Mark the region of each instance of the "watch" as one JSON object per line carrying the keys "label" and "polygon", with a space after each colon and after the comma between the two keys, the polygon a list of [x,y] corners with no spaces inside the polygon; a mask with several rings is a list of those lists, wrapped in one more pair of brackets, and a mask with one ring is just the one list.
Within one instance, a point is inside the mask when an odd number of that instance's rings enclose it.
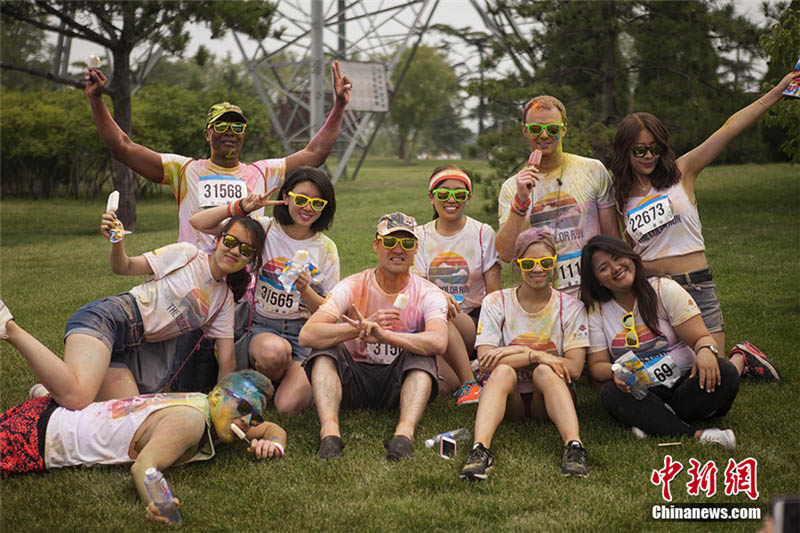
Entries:
{"label": "watch", "polygon": [[716,356],[718,356],[719,352],[716,346],[712,345],[704,345],[702,346],[696,350],[696,353],[699,353],[699,351],[705,348],[707,348]]}

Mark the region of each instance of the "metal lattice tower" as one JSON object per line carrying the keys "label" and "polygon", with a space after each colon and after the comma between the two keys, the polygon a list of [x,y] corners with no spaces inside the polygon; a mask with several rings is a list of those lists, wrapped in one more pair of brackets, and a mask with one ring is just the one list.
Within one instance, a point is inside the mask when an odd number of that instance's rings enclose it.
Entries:
{"label": "metal lattice tower", "polygon": [[[402,76],[438,4],[438,0],[328,0],[281,0],[275,17],[276,35],[257,44],[255,52],[248,54],[240,37],[234,37],[260,97],[269,112],[271,122],[287,153],[293,153],[292,144],[306,143],[321,127],[325,117],[324,111],[333,105],[333,94],[330,77],[325,74],[332,59],[340,60],[343,74],[352,79],[354,87],[337,144],[339,163],[332,177],[334,183],[345,173],[347,162],[357,147],[365,155],[386,113],[394,89],[391,79],[395,70]],[[413,48],[406,61],[401,64],[401,57],[408,48]],[[369,89],[370,94],[356,97],[356,90]]]}

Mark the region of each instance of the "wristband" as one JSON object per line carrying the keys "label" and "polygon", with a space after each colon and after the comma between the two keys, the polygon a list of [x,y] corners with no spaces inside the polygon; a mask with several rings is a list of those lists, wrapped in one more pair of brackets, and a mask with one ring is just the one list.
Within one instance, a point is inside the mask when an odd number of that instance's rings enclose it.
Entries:
{"label": "wristband", "polygon": [[511,205],[511,210],[515,213],[521,217],[525,217],[527,213],[527,208],[523,209],[522,207],[517,204],[516,200],[514,200]]}
{"label": "wristband", "polygon": [[241,199],[234,202],[234,208],[233,210],[235,215],[240,216],[247,216],[247,212],[245,212],[242,206],[243,199]]}
{"label": "wristband", "polygon": [[232,211],[231,209],[235,201],[234,202],[230,202],[227,206],[227,212],[228,218],[230,218],[234,215],[232,215]]}
{"label": "wristband", "polygon": [[531,358],[532,353],[534,353],[530,349],[528,355],[529,365],[531,365],[533,364]]}
{"label": "wristband", "polygon": [[284,455],[284,449],[283,447],[280,443],[276,442],[273,441],[272,444],[279,449],[280,453],[280,457],[278,458],[282,458]]}
{"label": "wristband", "polygon": [[531,198],[529,197],[524,203],[516,193],[514,199],[514,200],[520,208],[526,211],[530,206],[531,202]]}

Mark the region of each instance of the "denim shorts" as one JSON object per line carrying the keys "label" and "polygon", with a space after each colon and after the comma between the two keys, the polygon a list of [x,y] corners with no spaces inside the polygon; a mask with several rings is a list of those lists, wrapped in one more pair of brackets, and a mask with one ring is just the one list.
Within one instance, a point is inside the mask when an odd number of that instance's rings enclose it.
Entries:
{"label": "denim shorts", "polygon": [[250,331],[251,341],[254,336],[263,333],[271,333],[283,338],[289,342],[292,348],[292,360],[302,362],[307,358],[310,352],[309,348],[302,347],[299,343],[298,336],[301,329],[305,323],[307,319],[278,319],[265,317],[254,312]]}
{"label": "denim shorts", "polygon": [[115,354],[125,353],[145,341],[141,315],[134,297],[129,293],[122,293],[118,295],[102,298],[85,305],[73,314],[67,322],[65,329],[65,341],[68,336],[76,333],[89,335],[103,342],[112,354],[112,361]]}
{"label": "denim shorts", "polygon": [[684,276],[675,276],[672,279],[680,284],[692,297],[700,309],[702,318],[707,328],[710,333],[725,331],[724,321],[718,297],[713,279],[697,283],[693,283]]}

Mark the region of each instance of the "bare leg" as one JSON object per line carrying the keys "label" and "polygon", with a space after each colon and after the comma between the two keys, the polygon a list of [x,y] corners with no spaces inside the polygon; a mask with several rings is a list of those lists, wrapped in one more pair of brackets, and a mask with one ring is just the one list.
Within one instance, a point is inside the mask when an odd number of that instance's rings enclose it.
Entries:
{"label": "bare leg", "polygon": [[292,348],[290,343],[285,339],[277,335],[270,333],[261,333],[256,335],[251,339],[249,347],[250,359],[255,369],[273,381],[280,380],[291,365]]}
{"label": "bare leg", "polygon": [[73,334],[67,337],[63,360],[11,320],[7,325],[8,342],[18,350],[28,362],[37,378],[48,390],[54,399],[62,406],[72,410],[84,408],[95,399],[108,368],[110,360],[110,352],[106,346],[96,338],[83,334]]}
{"label": "bare leg", "polygon": [[712,337],[716,343],[718,348],[721,355],[726,353],[725,336],[725,330],[721,331],[715,332],[710,333]]}
{"label": "bare leg", "polygon": [[128,368],[120,367],[110,367],[106,374],[96,397],[94,401],[102,401],[119,398],[126,398],[139,395],[139,389],[131,372]]}
{"label": "bare leg", "polygon": [[312,378],[311,382],[314,400],[320,422],[320,439],[330,435],[341,437],[339,422],[339,411],[342,394],[342,388],[335,361],[327,356],[318,356],[314,362],[312,369]]}
{"label": "bare leg", "polygon": [[410,370],[406,375],[402,385],[400,399],[400,414],[398,423],[395,430],[395,435],[403,435],[413,440],[415,429],[422,416],[428,400],[430,396],[432,387],[432,380],[430,375],[421,370]]}
{"label": "bare leg", "polygon": [[496,367],[483,389],[477,411],[474,431],[475,435],[474,442],[483,444],[486,448],[490,448],[493,436],[497,428],[507,413],[509,419],[520,418],[524,413],[524,404],[517,390],[517,375],[513,368],[502,364]]}
{"label": "bare leg", "polygon": [[293,414],[297,414],[309,407],[312,403],[313,395],[312,388],[305,371],[300,362],[293,362],[285,374],[275,394],[274,400],[276,409],[279,413]]}
{"label": "bare leg", "polygon": [[458,313],[452,321],[459,333],[467,350],[468,358],[473,358],[476,334],[475,324],[470,316],[466,313]]}
{"label": "bare leg", "polygon": [[544,418],[545,410],[547,416],[556,426],[560,433],[564,444],[574,440],[581,442],[577,415],[570,392],[565,381],[561,378],[548,365],[540,364],[534,369],[533,378],[534,383],[540,394],[535,393],[531,405],[532,415],[538,419]]}
{"label": "bare leg", "polygon": [[437,356],[437,364],[439,376],[444,379],[438,381],[438,391],[440,395],[452,394],[457,389],[461,386],[461,382],[456,374],[451,367],[442,356]]}
{"label": "bare leg", "polygon": [[[459,385],[474,379],[468,356],[468,352],[463,339],[460,334],[453,321],[448,321],[448,341],[447,348],[443,356],[444,359],[457,376],[459,381]],[[462,313],[457,316],[465,316],[469,319],[467,315]]]}

